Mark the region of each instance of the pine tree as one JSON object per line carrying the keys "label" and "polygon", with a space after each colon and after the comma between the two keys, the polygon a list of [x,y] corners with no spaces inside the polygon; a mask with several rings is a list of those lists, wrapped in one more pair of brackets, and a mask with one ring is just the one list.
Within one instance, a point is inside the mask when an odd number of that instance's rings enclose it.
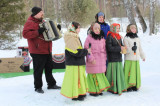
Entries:
{"label": "pine tree", "polygon": [[26,14],[22,12],[22,10],[24,6],[23,2],[22,1],[24,0],[1,0],[0,3],[0,24],[1,22],[0,29],[0,49],[12,49],[13,45],[13,43],[15,40],[15,36],[14,36],[9,33],[14,30],[18,30],[15,28],[17,28],[24,23],[25,15]]}
{"label": "pine tree", "polygon": [[82,25],[80,26],[85,26],[89,24],[91,24],[91,22],[95,21],[95,15],[99,10],[94,0],[63,0],[63,4],[62,2],[63,5],[62,18],[69,23],[69,22],[76,21],[80,23]]}

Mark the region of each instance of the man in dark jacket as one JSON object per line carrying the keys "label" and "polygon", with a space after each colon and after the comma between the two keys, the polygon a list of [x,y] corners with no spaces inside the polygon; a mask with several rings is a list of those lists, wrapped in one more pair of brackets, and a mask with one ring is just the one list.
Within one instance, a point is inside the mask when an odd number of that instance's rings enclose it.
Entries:
{"label": "man in dark jacket", "polygon": [[29,49],[30,54],[33,60],[34,78],[34,83],[35,91],[39,93],[44,93],[44,91],[42,89],[42,84],[43,86],[42,79],[43,69],[45,69],[45,75],[48,86],[48,89],[58,89],[62,88],[58,86],[57,87],[56,82],[52,74],[52,66],[53,68],[52,59],[52,42],[50,41],[46,41],[42,39],[44,39],[42,34],[45,30],[45,28],[41,28],[40,29],[39,24],[43,22],[43,16],[44,14],[41,8],[37,7],[33,7],[32,10],[32,14],[28,19],[24,26],[23,33],[23,37],[27,39],[28,43]]}

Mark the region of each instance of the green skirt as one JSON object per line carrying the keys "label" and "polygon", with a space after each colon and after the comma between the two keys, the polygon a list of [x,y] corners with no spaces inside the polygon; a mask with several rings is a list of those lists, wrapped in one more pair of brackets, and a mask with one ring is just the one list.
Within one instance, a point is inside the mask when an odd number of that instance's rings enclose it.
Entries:
{"label": "green skirt", "polygon": [[86,93],[88,89],[88,87],[86,77],[85,70],[85,66],[66,66],[65,75],[64,77],[62,86],[61,91],[60,93],[64,96],[68,98],[78,98],[79,95],[86,95]]}
{"label": "green skirt", "polygon": [[111,86],[108,91],[119,94],[120,96],[124,90],[125,92],[126,90],[126,88],[124,75],[123,71],[122,62],[109,62],[108,64],[107,71],[107,75],[106,76]]}
{"label": "green skirt", "polygon": [[140,88],[141,84],[140,68],[139,61],[134,61],[126,60],[124,66],[124,71],[125,79],[126,87],[129,88],[134,86],[135,87],[138,89]]}
{"label": "green skirt", "polygon": [[110,85],[104,73],[98,73],[96,74],[89,74],[87,75],[88,89],[89,87],[88,91],[89,93],[98,94],[102,92],[103,91],[107,91],[107,90],[110,86]]}

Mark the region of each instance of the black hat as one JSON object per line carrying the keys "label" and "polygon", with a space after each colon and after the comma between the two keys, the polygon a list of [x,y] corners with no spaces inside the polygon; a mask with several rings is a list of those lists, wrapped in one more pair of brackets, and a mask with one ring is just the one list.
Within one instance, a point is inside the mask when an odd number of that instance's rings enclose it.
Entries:
{"label": "black hat", "polygon": [[35,16],[37,14],[41,11],[43,10],[39,7],[33,7],[31,11],[32,13],[31,17],[32,16]]}

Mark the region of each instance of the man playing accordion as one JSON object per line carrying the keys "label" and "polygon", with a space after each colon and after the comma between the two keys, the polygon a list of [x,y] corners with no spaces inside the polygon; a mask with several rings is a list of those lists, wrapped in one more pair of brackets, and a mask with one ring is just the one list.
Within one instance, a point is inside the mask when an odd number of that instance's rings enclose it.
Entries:
{"label": "man playing accordion", "polygon": [[56,81],[54,78],[52,74],[52,66],[53,68],[52,59],[52,41],[46,41],[39,38],[43,38],[43,34],[42,33],[47,29],[43,28],[40,28],[39,25],[40,24],[43,22],[43,18],[44,14],[41,8],[37,7],[33,7],[31,11],[32,11],[32,15],[29,17],[24,26],[23,32],[23,36],[26,40],[27,38],[29,48],[29,52],[33,60],[33,64],[34,74],[33,72],[34,78],[34,83],[35,91],[39,93],[44,93],[44,91],[42,89],[42,84],[43,86],[42,80],[43,68],[45,71],[45,75],[48,86],[48,89],[58,89],[62,88],[56,85]]}

